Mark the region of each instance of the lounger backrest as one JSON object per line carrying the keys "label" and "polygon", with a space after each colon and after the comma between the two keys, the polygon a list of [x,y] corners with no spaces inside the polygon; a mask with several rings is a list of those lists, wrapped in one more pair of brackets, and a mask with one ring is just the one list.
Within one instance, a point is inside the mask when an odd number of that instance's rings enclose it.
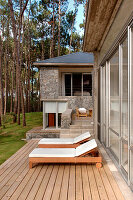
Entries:
{"label": "lounger backrest", "polygon": [[76,148],[76,156],[79,156],[91,150],[92,150],[97,147],[97,143],[96,143],[95,139],[93,139],[81,145]]}
{"label": "lounger backrest", "polygon": [[81,135],[74,138],[74,143],[77,143],[81,141],[90,137],[91,136],[89,132],[89,131],[82,134]]}

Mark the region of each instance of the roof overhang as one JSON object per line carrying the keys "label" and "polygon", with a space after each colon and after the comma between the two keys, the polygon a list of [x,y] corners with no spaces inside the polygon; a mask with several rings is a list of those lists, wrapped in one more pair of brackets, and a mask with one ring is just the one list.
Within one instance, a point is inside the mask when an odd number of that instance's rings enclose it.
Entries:
{"label": "roof overhang", "polygon": [[99,51],[101,48],[104,41],[113,22],[120,6],[123,0],[89,0],[88,7],[86,15],[86,23],[85,28],[84,41],[83,50],[86,52],[90,52]]}
{"label": "roof overhang", "polygon": [[55,67],[53,66],[57,67],[59,66],[62,67],[92,67],[95,65],[92,63],[37,63],[35,62],[32,64],[38,67],[51,67],[49,66]]}

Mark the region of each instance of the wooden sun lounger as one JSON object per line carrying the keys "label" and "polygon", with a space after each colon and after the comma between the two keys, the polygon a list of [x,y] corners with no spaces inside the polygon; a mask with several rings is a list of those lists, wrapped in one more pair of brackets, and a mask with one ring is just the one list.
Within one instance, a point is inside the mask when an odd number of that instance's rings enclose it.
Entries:
{"label": "wooden sun lounger", "polygon": [[33,164],[40,163],[75,163],[73,164],[82,163],[96,163],[96,167],[99,168],[103,167],[102,166],[102,158],[97,146],[95,139],[93,139],[89,141],[83,144],[82,144],[76,148],[37,148],[32,151],[29,155],[29,168],[33,168]]}
{"label": "wooden sun lounger", "polygon": [[77,137],[73,138],[45,138],[41,139],[38,143],[38,147],[41,148],[75,148],[79,146],[79,145],[85,143],[83,142],[87,142],[90,139],[91,135],[89,132],[89,131],[82,134]]}
{"label": "wooden sun lounger", "polygon": [[81,117],[87,117],[87,112],[85,113],[80,113],[78,109],[76,107],[76,113],[78,118]]}

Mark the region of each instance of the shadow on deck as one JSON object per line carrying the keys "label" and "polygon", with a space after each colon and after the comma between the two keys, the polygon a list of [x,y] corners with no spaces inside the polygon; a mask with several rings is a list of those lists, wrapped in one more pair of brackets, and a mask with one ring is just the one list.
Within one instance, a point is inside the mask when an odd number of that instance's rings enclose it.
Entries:
{"label": "shadow on deck", "polygon": [[39,200],[43,199],[46,200],[58,200],[56,199],[65,200],[88,200],[90,199],[95,200],[100,199],[109,200],[123,200],[124,198],[120,190],[118,185],[115,180],[105,161],[103,166],[101,169],[97,169],[94,165],[70,165],[64,164],[60,165],[56,164],[56,165],[51,164],[45,165],[38,165],[32,169],[29,170],[28,156],[31,151],[37,146],[38,140],[31,140],[17,152],[5,162],[0,166],[0,199],[5,200],[27,199],[32,200],[34,199]]}

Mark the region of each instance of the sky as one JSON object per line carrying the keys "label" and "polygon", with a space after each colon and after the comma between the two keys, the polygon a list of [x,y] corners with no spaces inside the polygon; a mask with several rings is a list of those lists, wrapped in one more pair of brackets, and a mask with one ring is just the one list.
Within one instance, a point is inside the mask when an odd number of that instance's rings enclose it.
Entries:
{"label": "sky", "polygon": [[[84,34],[84,30],[80,29],[79,24],[82,23],[83,23],[84,15],[84,9],[83,5],[79,5],[78,10],[78,11],[76,19],[75,27],[77,31],[80,35],[83,35]],[[74,0],[69,0],[69,4],[68,9],[69,11],[75,8],[73,6]]]}

